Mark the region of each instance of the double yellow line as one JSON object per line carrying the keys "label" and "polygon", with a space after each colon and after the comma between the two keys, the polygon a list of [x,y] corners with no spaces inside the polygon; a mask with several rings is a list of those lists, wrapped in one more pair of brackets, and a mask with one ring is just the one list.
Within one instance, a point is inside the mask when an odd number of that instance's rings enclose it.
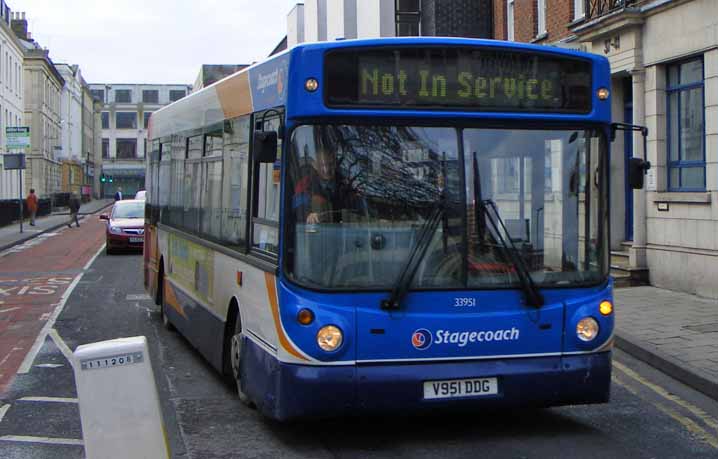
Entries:
{"label": "double yellow line", "polygon": [[[635,381],[654,392],[664,399],[676,404],[688,411],[710,428],[716,432],[711,432],[693,420],[665,404],[648,400],[654,407],[678,422],[695,437],[708,444],[715,449],[718,449],[718,421],[700,408],[667,391],[663,388],[647,380],[634,371],[622,364],[614,360],[613,367],[629,378]],[[614,382],[636,396],[641,398],[636,390],[628,385],[625,381],[614,373],[613,378]]]}

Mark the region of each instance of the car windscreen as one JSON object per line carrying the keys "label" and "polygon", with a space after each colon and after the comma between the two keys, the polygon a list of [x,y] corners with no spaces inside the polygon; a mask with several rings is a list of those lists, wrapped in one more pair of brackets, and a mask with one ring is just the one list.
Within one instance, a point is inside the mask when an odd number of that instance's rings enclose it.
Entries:
{"label": "car windscreen", "polygon": [[144,207],[145,207],[143,202],[130,202],[126,203],[119,203],[115,204],[112,214],[112,219],[131,218],[144,218]]}

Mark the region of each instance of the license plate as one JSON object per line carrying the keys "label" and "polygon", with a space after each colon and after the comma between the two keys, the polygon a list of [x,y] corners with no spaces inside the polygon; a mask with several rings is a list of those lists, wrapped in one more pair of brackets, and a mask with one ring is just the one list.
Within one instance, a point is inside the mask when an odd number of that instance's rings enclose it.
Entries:
{"label": "license plate", "polygon": [[144,241],[143,237],[130,237],[129,239],[130,243],[140,243]]}
{"label": "license plate", "polygon": [[481,396],[494,395],[498,393],[498,383],[497,378],[477,378],[475,379],[466,379],[433,381],[425,381],[423,386],[424,392],[424,399],[436,399],[466,397],[477,397]]}

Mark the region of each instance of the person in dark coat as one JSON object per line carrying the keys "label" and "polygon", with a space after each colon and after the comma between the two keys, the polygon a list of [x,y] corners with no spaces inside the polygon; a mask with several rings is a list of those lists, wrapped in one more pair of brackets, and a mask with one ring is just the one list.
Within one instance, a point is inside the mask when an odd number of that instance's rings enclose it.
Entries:
{"label": "person in dark coat", "polygon": [[119,201],[123,199],[122,190],[122,189],[120,186],[115,194],[114,199],[115,201]]}
{"label": "person in dark coat", "polygon": [[80,226],[78,217],[80,206],[80,200],[76,193],[72,193],[69,201],[70,219],[68,223],[68,227],[71,227],[73,220],[78,228]]}

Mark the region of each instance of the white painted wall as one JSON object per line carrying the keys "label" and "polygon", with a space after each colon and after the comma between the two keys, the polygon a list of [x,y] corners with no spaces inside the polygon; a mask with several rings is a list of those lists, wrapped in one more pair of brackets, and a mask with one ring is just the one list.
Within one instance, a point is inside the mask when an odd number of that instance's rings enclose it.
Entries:
{"label": "white painted wall", "polygon": [[304,4],[304,22],[305,28],[304,37],[307,42],[325,41],[327,36],[327,0],[306,0]]}
{"label": "white painted wall", "polygon": [[[23,125],[24,101],[23,95],[24,91],[22,63],[23,63],[23,53],[17,40],[7,24],[0,19],[0,152],[5,153],[5,127]],[[18,194],[17,171],[4,171],[4,168],[0,168],[0,199],[9,199],[16,198]]]}
{"label": "white painted wall", "polygon": [[303,4],[298,4],[289,12],[287,19],[287,46],[290,48],[305,41],[305,37],[304,32],[305,32],[304,15],[305,12]]}
{"label": "white painted wall", "polygon": [[72,67],[66,64],[57,64],[56,67],[65,81],[65,85],[62,90],[61,97],[60,117],[61,119],[61,151],[55,150],[55,160],[62,160],[67,159],[79,161],[83,161],[82,148],[82,96],[81,73],[79,69],[75,72]]}
{"label": "white painted wall", "polygon": [[357,38],[365,38],[390,37],[395,36],[394,1],[390,0],[358,0],[356,4],[357,30]]}
{"label": "white painted wall", "polygon": [[357,0],[329,0],[327,3],[327,41],[337,40],[337,38],[352,39],[357,37]]}

